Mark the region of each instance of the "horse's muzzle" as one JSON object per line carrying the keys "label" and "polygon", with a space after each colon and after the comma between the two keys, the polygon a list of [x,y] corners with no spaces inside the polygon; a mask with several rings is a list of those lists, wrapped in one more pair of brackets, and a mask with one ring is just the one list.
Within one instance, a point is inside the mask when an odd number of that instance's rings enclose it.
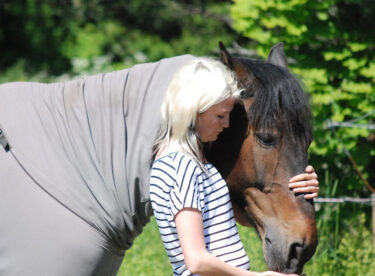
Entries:
{"label": "horse's muzzle", "polygon": [[290,273],[301,274],[303,271],[304,264],[308,261],[315,252],[316,244],[314,241],[312,244],[306,244],[303,238],[294,237],[287,241],[287,238],[279,238],[279,233],[271,231],[266,234],[263,244],[264,246],[264,255],[269,269],[283,273],[290,274]]}

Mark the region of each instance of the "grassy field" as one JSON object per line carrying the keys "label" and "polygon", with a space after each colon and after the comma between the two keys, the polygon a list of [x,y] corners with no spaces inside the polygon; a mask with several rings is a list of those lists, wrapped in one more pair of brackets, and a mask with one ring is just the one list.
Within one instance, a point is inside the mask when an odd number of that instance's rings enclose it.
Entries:
{"label": "grassy field", "polygon": [[[130,250],[126,252],[125,257],[117,276],[159,276],[172,275],[172,271],[160,237],[154,217],[152,217],[150,223],[144,228],[144,232],[135,240],[134,244]],[[253,270],[265,270],[266,266],[262,254],[261,243],[255,231],[254,230],[238,226],[240,234],[246,250],[251,261],[251,266]]]}
{"label": "grassy field", "polygon": [[[317,221],[318,232],[319,236],[319,244],[316,252],[313,258],[306,264],[304,272],[309,276],[346,276],[369,275],[375,275],[375,256],[372,241],[372,235],[371,230],[366,226],[365,219],[363,215],[350,219],[341,233],[335,233],[327,224],[331,221],[321,219]],[[172,275],[172,271],[162,244],[154,217],[152,217],[150,223],[145,227],[143,232],[135,241],[131,249],[127,252],[117,276],[159,276]],[[245,228],[238,225],[239,231],[247,253],[250,259],[252,271],[263,271],[267,270],[263,257],[261,243],[254,229]],[[330,214],[330,208],[328,205],[324,212],[330,217],[334,217],[334,213]]]}

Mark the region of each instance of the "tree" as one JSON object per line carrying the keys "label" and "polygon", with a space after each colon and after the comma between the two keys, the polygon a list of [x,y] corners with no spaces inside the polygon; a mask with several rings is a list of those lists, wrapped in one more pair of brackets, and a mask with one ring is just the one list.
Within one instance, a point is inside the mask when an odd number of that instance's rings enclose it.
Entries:
{"label": "tree", "polygon": [[339,179],[339,194],[350,194],[369,195],[368,191],[355,171],[345,154],[345,148],[350,152],[358,164],[365,177],[375,186],[375,134],[373,129],[375,121],[375,62],[374,58],[375,42],[375,27],[372,23],[375,12],[375,2],[368,0],[332,0],[320,1],[292,0],[288,1],[270,0],[235,0],[231,10],[231,15],[234,21],[234,29],[243,35],[251,39],[251,43],[264,58],[272,45],[280,41],[284,42],[284,46],[287,56],[292,57],[290,63],[293,71],[302,77],[312,98],[312,107],[315,120],[315,138],[311,147],[310,156],[311,162],[321,172],[327,170],[331,179]]}
{"label": "tree", "polygon": [[[128,67],[136,63],[155,61],[167,57],[189,53],[195,55],[212,55],[215,49],[218,49],[218,40],[228,43],[236,38],[236,33],[231,29],[229,13],[230,0],[214,1],[203,1],[199,0],[189,1],[157,0],[153,1],[123,0],[116,1],[108,0],[11,0],[4,0],[0,6],[0,48],[3,53],[0,57],[0,65],[3,69],[10,68],[22,60],[26,71],[32,74],[41,70],[45,70],[47,75],[58,75],[69,72],[74,75],[85,73],[95,73]],[[4,81],[17,80],[7,74]]]}

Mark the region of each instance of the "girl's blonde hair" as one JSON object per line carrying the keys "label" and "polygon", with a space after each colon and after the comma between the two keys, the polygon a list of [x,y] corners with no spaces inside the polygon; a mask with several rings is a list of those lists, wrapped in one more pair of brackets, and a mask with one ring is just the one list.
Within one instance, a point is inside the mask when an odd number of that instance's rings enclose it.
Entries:
{"label": "girl's blonde hair", "polygon": [[197,134],[194,129],[195,121],[198,114],[204,112],[211,107],[231,97],[238,99],[241,91],[238,89],[235,74],[223,64],[221,62],[208,58],[197,58],[181,67],[174,75],[167,89],[164,101],[161,107],[161,123],[154,145],[154,149],[153,156],[155,157],[157,153],[163,145],[169,145],[175,142],[183,152],[189,155],[200,164],[204,161],[201,142]]}

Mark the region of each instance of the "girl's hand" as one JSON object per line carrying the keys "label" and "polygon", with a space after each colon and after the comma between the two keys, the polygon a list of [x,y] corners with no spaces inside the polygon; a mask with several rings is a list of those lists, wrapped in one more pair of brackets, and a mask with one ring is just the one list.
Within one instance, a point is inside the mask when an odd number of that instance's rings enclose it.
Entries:
{"label": "girl's hand", "polygon": [[314,198],[318,196],[319,186],[318,178],[316,172],[315,174],[314,168],[310,165],[309,164],[306,168],[306,173],[300,174],[293,177],[289,180],[289,188],[293,189],[294,194],[295,193],[302,193],[306,194],[303,196],[307,199],[311,199]]}

